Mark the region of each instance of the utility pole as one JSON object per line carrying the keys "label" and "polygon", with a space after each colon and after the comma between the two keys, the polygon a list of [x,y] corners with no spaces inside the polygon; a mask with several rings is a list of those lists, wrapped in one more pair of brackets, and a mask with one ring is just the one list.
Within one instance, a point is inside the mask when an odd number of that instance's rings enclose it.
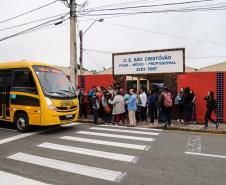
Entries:
{"label": "utility pole", "polygon": [[70,80],[74,88],[77,88],[77,83],[78,85],[77,78],[78,74],[77,73],[77,50],[76,33],[76,20],[77,22],[76,13],[76,0],[70,0],[70,34]]}
{"label": "utility pole", "polygon": [[82,74],[83,76],[83,31],[81,30],[79,31],[80,45],[80,59],[79,57],[80,61],[80,78]]}

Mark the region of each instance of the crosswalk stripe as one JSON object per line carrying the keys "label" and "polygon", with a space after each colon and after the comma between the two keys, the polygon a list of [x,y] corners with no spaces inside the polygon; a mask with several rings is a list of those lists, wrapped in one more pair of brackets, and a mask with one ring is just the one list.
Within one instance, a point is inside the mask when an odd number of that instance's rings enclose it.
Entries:
{"label": "crosswalk stripe", "polygon": [[12,141],[13,141],[27,137],[38,134],[39,132],[35,133],[29,133],[19,134],[15,136],[10,137],[0,140],[0,145],[3,144],[8,143]]}
{"label": "crosswalk stripe", "polygon": [[[18,134],[18,135],[6,138],[0,140],[0,145],[3,144],[18,140],[24,138],[35,135],[41,134],[46,132],[51,131],[58,129],[58,127],[51,127],[53,128],[49,128],[41,131],[36,132],[32,132],[28,133]],[[79,123],[77,124],[76,122],[76,125],[79,125]],[[64,125],[65,127],[67,126],[65,125]]]}
{"label": "crosswalk stripe", "polygon": [[126,174],[119,171],[115,171],[106,169],[93,167],[89,166],[72,163],[53,159],[37,156],[24,153],[17,153],[13,155],[12,155],[6,158],[18,161],[41,166],[59,170],[63,171],[77,174],[86,176],[105,180],[114,182],[117,181],[117,182],[121,180]]}
{"label": "crosswalk stripe", "polygon": [[48,185],[48,184],[40,182],[41,181],[36,181],[31,179],[16,175],[9,173],[1,171],[0,172],[0,184],[3,185]]}
{"label": "crosswalk stripe", "polygon": [[138,130],[153,131],[161,132],[164,130],[160,129],[149,128],[137,127],[130,127],[124,126],[110,125],[98,125],[101,127],[108,127],[121,128],[125,128],[134,130]]}
{"label": "crosswalk stripe", "polygon": [[80,131],[76,132],[79,134],[83,134],[96,136],[100,136],[114,138],[128,139],[131,140],[145,141],[149,141],[151,142],[155,140],[156,139],[151,138],[141,137],[129,136],[125,135],[111,134],[102,133],[96,132]]}
{"label": "crosswalk stripe", "polygon": [[208,154],[204,153],[190,152],[185,152],[185,154],[193,155],[200,156],[208,157],[221,158],[226,159],[226,156],[218,155]]}
{"label": "crosswalk stripe", "polygon": [[107,152],[96,150],[83,148],[77,147],[75,147],[63,145],[51,143],[46,142],[39,145],[37,146],[40,147],[50,149],[58,150],[63,151],[80,154],[102,158],[106,158],[107,159],[121,161],[126,162],[130,162],[134,163],[137,161],[137,157],[135,156],[122,154]]}
{"label": "crosswalk stripe", "polygon": [[115,142],[100,140],[91,139],[76,137],[66,136],[64,136],[59,139],[61,139],[73,141],[75,141],[89,143],[103,145],[118,147],[122,148],[126,148],[138,150],[144,150],[146,151],[150,149],[150,146],[143,145],[131,144],[127,143]]}
{"label": "crosswalk stripe", "polygon": [[127,133],[138,134],[147,135],[151,135],[155,136],[159,135],[159,133],[149,132],[138,131],[130,130],[126,130],[122,129],[124,130],[118,129],[104,128],[97,127],[93,127],[89,129],[93,130],[108,131],[116,132]]}

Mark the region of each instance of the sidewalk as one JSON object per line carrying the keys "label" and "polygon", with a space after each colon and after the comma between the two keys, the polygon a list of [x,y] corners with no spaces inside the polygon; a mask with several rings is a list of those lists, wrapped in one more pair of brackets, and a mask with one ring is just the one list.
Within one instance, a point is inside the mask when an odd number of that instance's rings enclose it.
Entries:
{"label": "sidewalk", "polygon": [[[207,133],[218,134],[226,134],[226,124],[220,124],[219,128],[217,129],[214,127],[216,126],[211,123],[209,123],[209,127],[208,129],[204,129],[204,124],[194,124],[186,125],[182,123],[179,123],[175,121],[172,121],[172,123],[171,127],[168,127],[164,130],[176,130],[180,131],[197,132]],[[156,123],[152,124],[151,123],[141,124],[141,123],[137,125],[137,127],[152,128],[159,129],[163,129],[164,124],[160,124]],[[88,118],[83,118],[78,120],[78,122],[85,123],[93,123],[93,119],[92,115],[89,115]]]}

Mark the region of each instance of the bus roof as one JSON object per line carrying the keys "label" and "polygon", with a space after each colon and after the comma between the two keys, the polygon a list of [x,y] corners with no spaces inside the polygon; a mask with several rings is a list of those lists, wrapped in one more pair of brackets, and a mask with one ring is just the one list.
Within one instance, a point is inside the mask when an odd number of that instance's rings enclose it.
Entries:
{"label": "bus roof", "polygon": [[5,62],[0,62],[0,69],[18,68],[24,68],[29,67],[27,68],[34,66],[32,65],[37,65],[48,66],[57,68],[55,66],[39,62],[35,61],[31,61],[21,60],[21,61]]}

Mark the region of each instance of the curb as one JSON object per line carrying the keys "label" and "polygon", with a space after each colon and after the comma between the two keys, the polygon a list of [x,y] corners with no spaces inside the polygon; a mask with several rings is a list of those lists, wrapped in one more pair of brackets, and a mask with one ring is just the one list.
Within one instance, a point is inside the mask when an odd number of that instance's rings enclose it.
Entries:
{"label": "curb", "polygon": [[[169,127],[163,130],[173,130],[180,131],[193,132],[202,133],[217,134],[221,134],[226,135],[226,131],[222,130],[215,130],[201,129],[196,129],[182,128],[175,128],[173,127],[169,128]],[[153,127],[148,127],[151,128],[155,128]]]}
{"label": "curb", "polygon": [[[219,134],[226,135],[226,130],[216,130],[200,129],[193,129],[189,128],[173,127],[166,127],[168,128],[164,129],[165,130],[179,131],[190,132],[204,133],[215,134]],[[90,123],[94,124],[94,121],[90,120],[78,120],[78,122],[83,123]],[[161,129],[163,129],[163,127],[148,127],[140,126],[143,128]]]}
{"label": "curb", "polygon": [[78,118],[77,122],[84,123],[94,123],[94,121],[88,120],[79,120]]}

